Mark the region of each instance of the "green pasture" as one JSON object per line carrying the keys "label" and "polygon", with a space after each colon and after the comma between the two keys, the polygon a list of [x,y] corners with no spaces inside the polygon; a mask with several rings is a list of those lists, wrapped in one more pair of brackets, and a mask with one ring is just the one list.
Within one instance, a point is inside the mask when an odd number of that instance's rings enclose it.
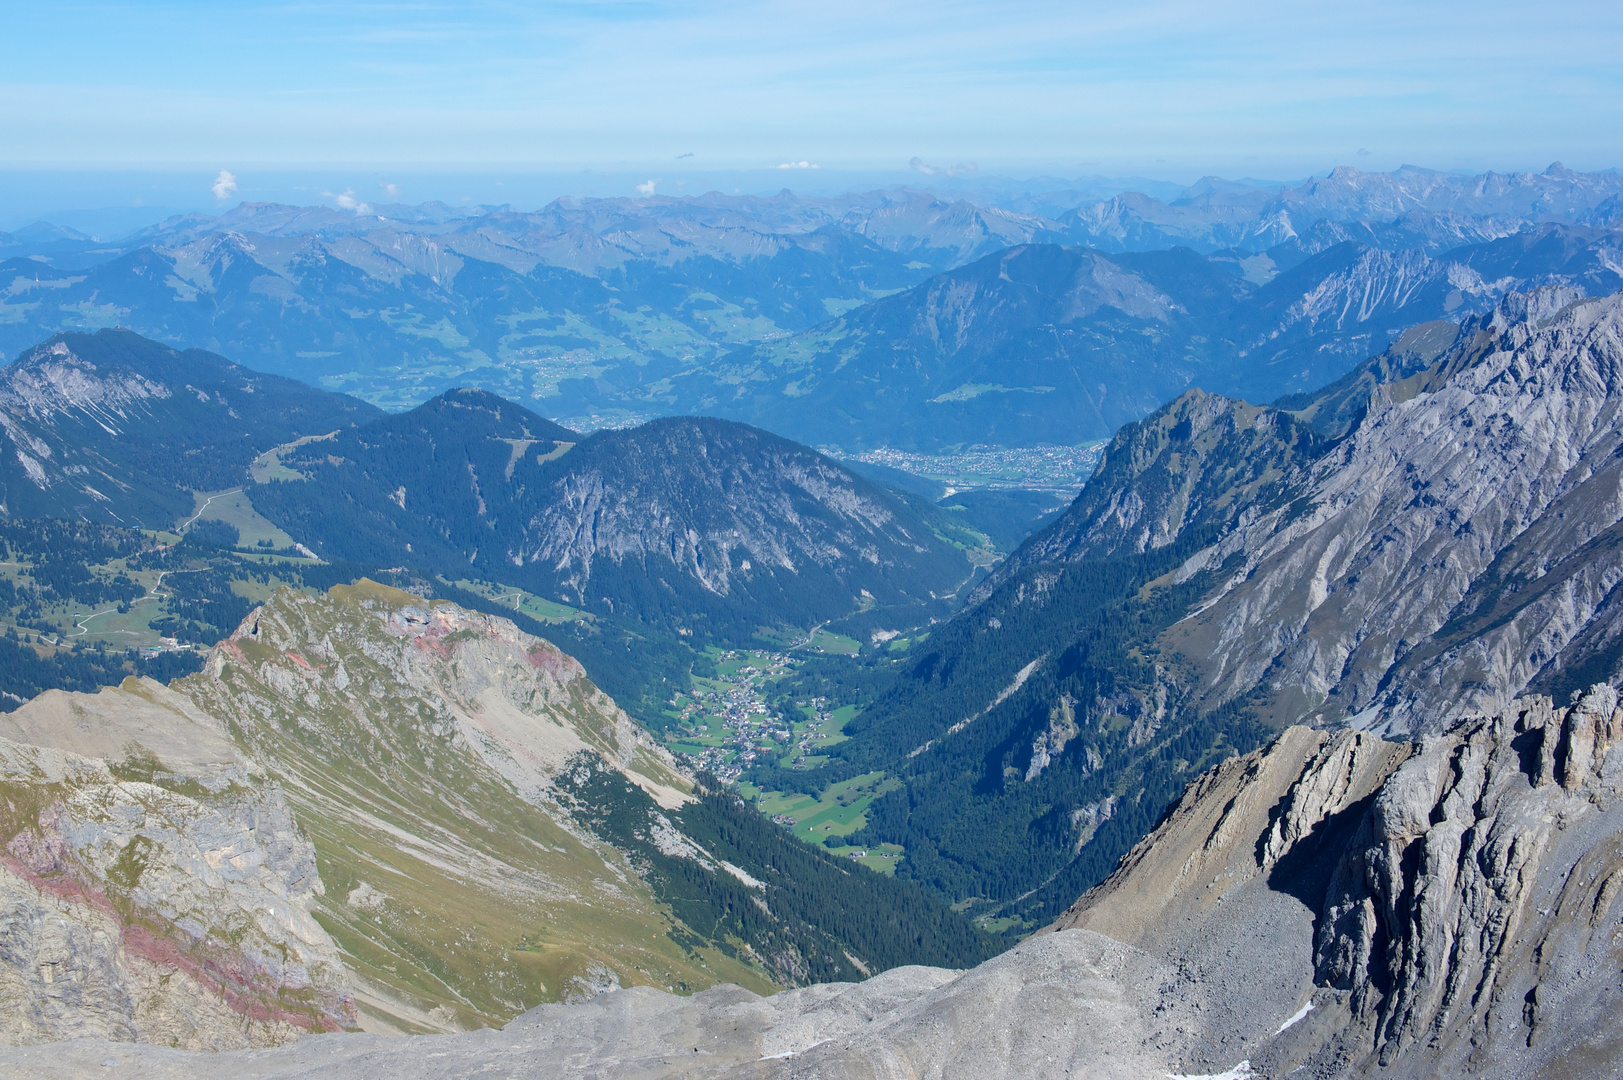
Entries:
{"label": "green pasture", "polygon": [[271,547],[281,549],[291,548],[296,540],[255,511],[245,489],[238,488],[217,492],[194,492],[195,501],[192,515],[180,523],[177,531],[198,520],[217,520],[235,527],[239,533],[239,545],[251,549],[264,540],[269,540]]}

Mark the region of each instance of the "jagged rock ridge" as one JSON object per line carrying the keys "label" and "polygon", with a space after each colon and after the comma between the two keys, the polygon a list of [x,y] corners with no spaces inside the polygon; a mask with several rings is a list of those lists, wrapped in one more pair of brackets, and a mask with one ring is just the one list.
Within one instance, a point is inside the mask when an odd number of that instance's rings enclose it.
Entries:
{"label": "jagged rock ridge", "polygon": [[1452,332],[1424,327],[1335,386],[1265,408],[1193,391],[1116,437],[1094,481],[1061,519],[1018,552],[973,598],[984,599],[1023,571],[1199,542],[1175,576],[1215,575],[1213,589],[1160,640],[1196,670],[1193,707],[1208,710],[1247,694],[1273,722],[1347,720],[1394,730],[1434,729],[1459,715],[1501,708],[1526,689],[1563,694],[1617,670],[1615,533],[1621,519],[1617,449],[1623,445],[1623,294],[1587,301],[1571,290],[1551,289],[1508,297],[1492,316],[1467,324],[1447,348],[1438,347]]}

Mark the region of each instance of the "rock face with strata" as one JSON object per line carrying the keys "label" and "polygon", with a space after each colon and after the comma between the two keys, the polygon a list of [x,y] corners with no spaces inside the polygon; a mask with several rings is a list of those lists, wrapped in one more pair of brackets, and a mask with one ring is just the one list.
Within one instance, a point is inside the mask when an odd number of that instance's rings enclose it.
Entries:
{"label": "rock face with strata", "polygon": [[[1281,510],[1225,538],[1245,559],[1208,608],[1169,635],[1169,641],[1201,661],[1210,697],[1222,701],[1261,683],[1273,690],[1277,716],[1361,717],[1396,730],[1432,730],[1451,717],[1505,707],[1514,696],[1574,665],[1567,647],[1594,622],[1612,623],[1618,575],[1614,536],[1623,511],[1617,450],[1623,443],[1623,296],[1571,303],[1569,294],[1553,290],[1505,303],[1494,318],[1465,331],[1460,342],[1413,382],[1377,389],[1368,414],[1353,432],[1320,459],[1300,494],[1310,507],[1294,516]],[[1567,692],[1569,680],[1556,679],[1550,689]],[[1221,542],[1203,556],[1219,558]]]}
{"label": "rock face with strata", "polygon": [[1540,697],[1519,700],[1498,715],[1468,719],[1415,745],[1384,742],[1366,733],[1290,729],[1268,750],[1231,760],[1204,776],[1113,876],[1067,911],[1056,927],[1086,927],[1141,946],[1196,976],[1208,992],[1231,991],[1249,1006],[1294,1000],[1312,1008],[1287,1030],[1237,1045],[1259,1074],[1284,1075],[1304,1065],[1312,1076],[1586,1076],[1623,1061],[1623,1040],[1615,1032],[1623,1001],[1617,978],[1623,910],[1614,903],[1623,884],[1623,715],[1616,690],[1602,683],[1564,709]]}
{"label": "rock face with strata", "polygon": [[[311,912],[322,888],[312,843],[298,831],[283,791],[183,698],[148,680],[129,679],[123,688],[92,696],[51,692],[0,723],[0,805],[0,1001],[0,1041],[35,1042],[84,1037],[148,1042],[211,1050],[280,1044],[309,1032],[353,1027],[357,1017],[339,951]],[[127,702],[133,722],[121,732],[100,710],[116,702]],[[143,736],[166,752],[162,760],[138,737]],[[16,740],[26,736],[59,744],[42,746]]]}
{"label": "rock face with strata", "polygon": [[[1023,547],[971,599],[979,601],[1024,571],[1158,551],[1178,544],[1191,551],[1171,578],[1212,582],[1192,611],[1159,636],[1162,652],[1189,660],[1188,707],[1198,714],[1244,699],[1258,718],[1272,724],[1344,722],[1391,733],[1436,732],[1461,716],[1501,710],[1524,692],[1558,697],[1623,673],[1623,457],[1623,294],[1585,300],[1573,289],[1553,287],[1507,297],[1490,316],[1465,323],[1417,326],[1388,350],[1331,387],[1266,407],[1191,390],[1155,415],[1118,433],[1093,480],[1062,518]],[[1053,648],[1046,640],[1025,646],[1031,657]]]}

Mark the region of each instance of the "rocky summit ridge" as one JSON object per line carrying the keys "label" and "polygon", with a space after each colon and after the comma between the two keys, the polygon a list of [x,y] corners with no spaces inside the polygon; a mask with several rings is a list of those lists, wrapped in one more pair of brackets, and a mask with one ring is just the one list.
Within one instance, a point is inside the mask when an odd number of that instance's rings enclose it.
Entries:
{"label": "rocky summit ridge", "polygon": [[[6,999],[23,1004],[0,1021],[0,1039],[28,1042],[87,1036],[207,1048],[281,1043],[308,1031],[360,1027],[399,1031],[454,1030],[506,1019],[534,1003],[640,981],[699,987],[723,979],[765,989],[773,984],[760,965],[720,954],[687,931],[686,938],[624,854],[575,821],[558,780],[566,772],[600,767],[625,778],[655,815],[693,800],[691,780],[562,652],[501,620],[364,582],[314,597],[284,589],[213,651],[203,672],[167,687],[136,678],[93,695],[52,691],[0,719],[0,809],[4,809],[0,885]],[[667,844],[697,851],[666,818]]]}
{"label": "rocky summit ridge", "polygon": [[0,1075],[56,1078],[90,1074],[107,1063],[174,1080],[243,1069],[263,1078],[380,1075],[429,1078],[493,1071],[569,1071],[596,1077],[892,1078],[1225,1077],[1584,1077],[1604,1074],[1619,1058],[1617,952],[1623,933],[1623,712],[1616,689],[1602,683],[1565,707],[1535,696],[1414,743],[1392,743],[1365,732],[1289,728],[1267,748],[1223,762],[1198,778],[1148,839],[1046,931],[968,972],[902,966],[861,983],[820,985],[761,998],[737,987],[718,987],[684,998],[641,986],[576,1004],[540,1006],[497,1031],[399,1041],[363,1035],[316,1036],[276,1051],[206,1057],[102,1042],[0,1051]]}

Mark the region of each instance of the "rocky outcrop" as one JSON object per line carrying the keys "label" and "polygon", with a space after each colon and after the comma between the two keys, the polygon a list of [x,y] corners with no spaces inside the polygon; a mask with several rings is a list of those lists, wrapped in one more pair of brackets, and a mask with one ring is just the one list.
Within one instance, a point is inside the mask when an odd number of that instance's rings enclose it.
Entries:
{"label": "rocky outcrop", "polygon": [[[17,1044],[91,1036],[212,1050],[280,1044],[305,1033],[354,1027],[356,1016],[339,950],[311,913],[322,890],[313,844],[297,830],[284,793],[180,697],[149,681],[129,680],[122,688],[95,695],[89,708],[78,707],[85,695],[50,694],[1,721],[0,791],[0,1001],[0,1040]],[[74,752],[71,747],[109,751],[95,758]]]}
{"label": "rocky outcrop", "polygon": [[1263,684],[1273,694],[1272,712],[1282,720],[1314,715],[1325,721],[1362,714],[1361,723],[1431,731],[1454,716],[1500,709],[1542,675],[1594,618],[1611,619],[1607,602],[1617,582],[1609,535],[1623,510],[1615,452],[1623,439],[1623,296],[1577,303],[1558,290],[1509,302],[1420,376],[1376,391],[1368,416],[1296,487],[1306,509],[1263,516],[1190,560],[1194,565],[1243,558],[1202,611],[1168,634],[1168,643],[1200,659],[1207,698],[1215,704]]}
{"label": "rocky outcrop", "polygon": [[1623,1006],[1614,971],[1623,910],[1614,904],[1623,882],[1623,713],[1616,690],[1599,684],[1569,707],[1557,708],[1546,698],[1523,699],[1499,714],[1462,721],[1446,733],[1413,745],[1382,742],[1365,733],[1291,729],[1267,750],[1229,761],[1196,782],[1161,827],[1137,847],[1113,877],[1084,897],[1055,926],[1088,928],[1135,943],[1187,970],[1210,992],[1244,987],[1247,1005],[1295,1000],[1311,1008],[1285,1031],[1243,1041],[1240,1048],[1261,1075],[1282,1075],[1304,1065],[1312,1075],[1596,1076],[1599,1063],[1623,1061],[1623,1042],[1611,1031]]}

